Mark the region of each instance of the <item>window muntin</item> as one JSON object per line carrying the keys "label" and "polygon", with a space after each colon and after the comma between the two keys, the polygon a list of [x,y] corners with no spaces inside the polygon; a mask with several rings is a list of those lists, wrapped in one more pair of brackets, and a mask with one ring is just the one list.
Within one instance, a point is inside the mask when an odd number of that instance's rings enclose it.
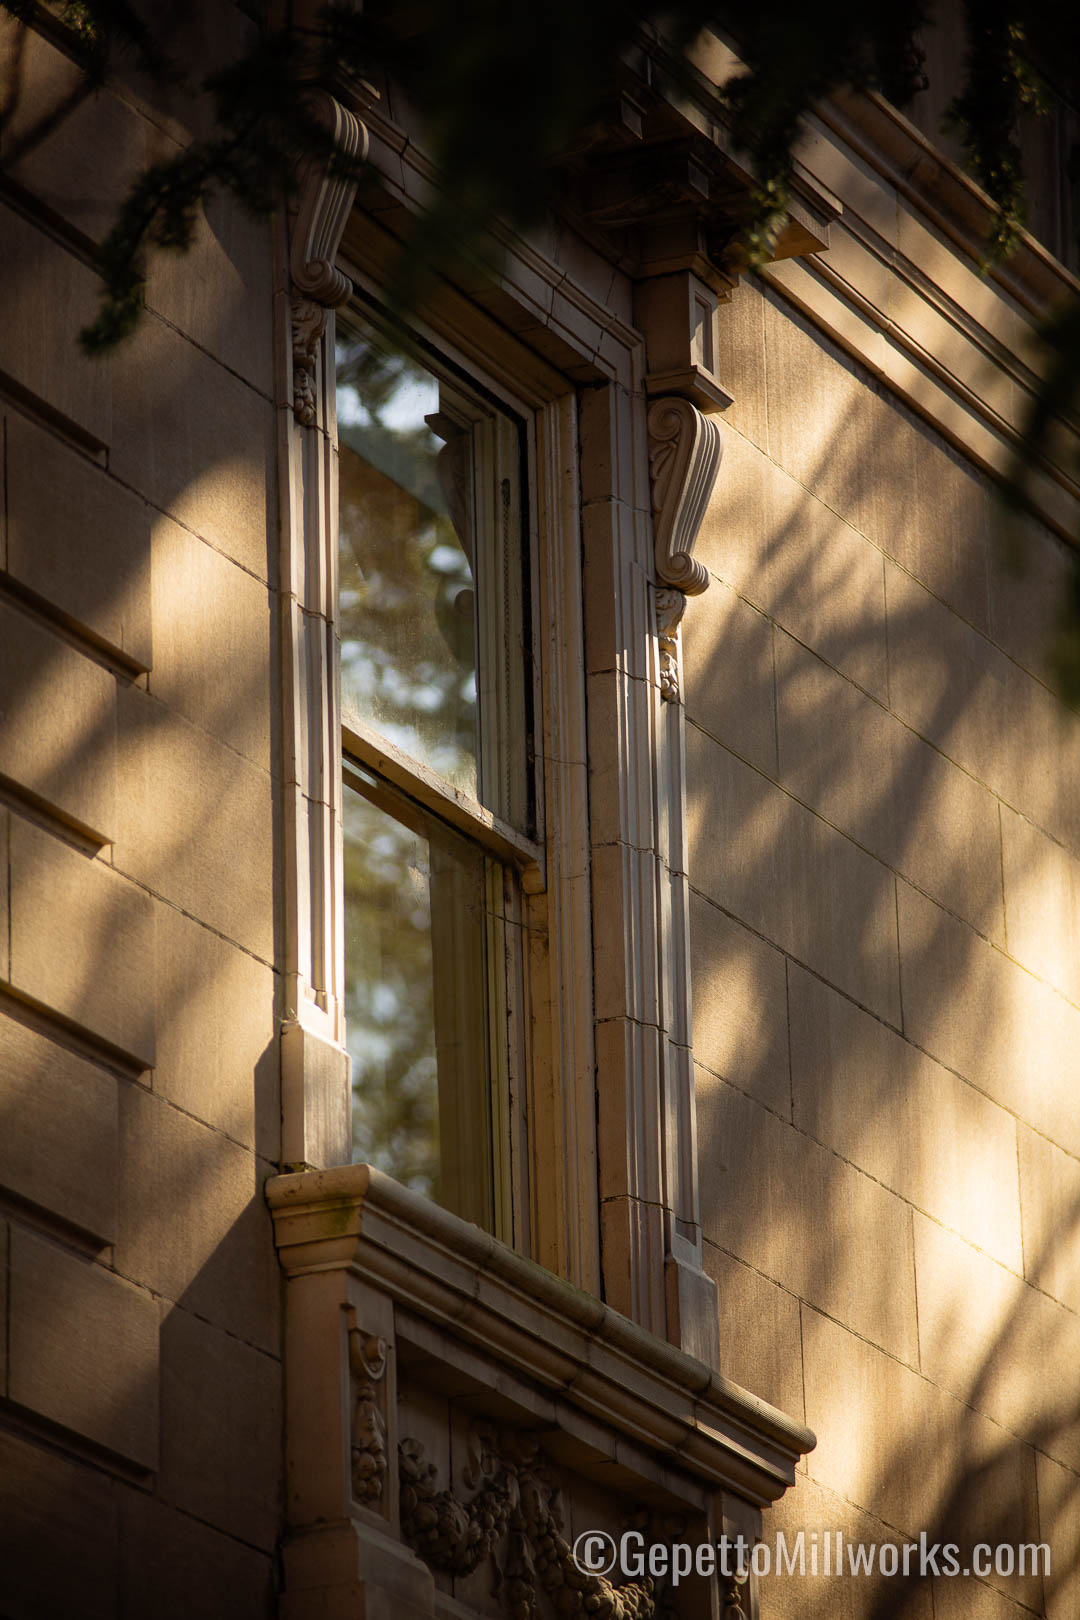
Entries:
{"label": "window muntin", "polygon": [[373,328],[348,320],[338,349],[341,683],[346,742],[344,818],[347,1042],[353,1060],[354,1158],[370,1161],[476,1223],[511,1238],[509,1172],[510,1024],[523,993],[519,883],[506,849],[527,845],[533,811],[529,733],[529,630],[522,518],[524,435],[520,421],[426,354],[398,349]]}

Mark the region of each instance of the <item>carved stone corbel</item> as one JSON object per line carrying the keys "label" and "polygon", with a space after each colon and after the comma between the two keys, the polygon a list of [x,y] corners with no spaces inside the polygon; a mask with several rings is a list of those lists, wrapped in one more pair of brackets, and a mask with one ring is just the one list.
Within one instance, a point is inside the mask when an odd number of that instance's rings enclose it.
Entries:
{"label": "carved stone corbel", "polygon": [[356,192],[357,168],[367,157],[368,133],[363,123],[325,91],[312,92],[312,112],[328,131],[329,153],[307,159],[300,178],[299,203],[291,232],[290,255],[294,414],[305,427],[314,425],[316,418],[315,370],[319,347],[325,330],[327,311],[346,302],[353,290],[349,278],[335,266],[335,258]]}
{"label": "carved stone corbel", "polygon": [[714,486],[723,452],[719,427],[686,399],[668,396],[654,402],[648,410],[649,459],[655,538],[655,563],[658,586],[655,594],[661,694],[666,701],[680,701],[678,631],[687,596],[705,591],[709,577],[706,568],[691,555]]}

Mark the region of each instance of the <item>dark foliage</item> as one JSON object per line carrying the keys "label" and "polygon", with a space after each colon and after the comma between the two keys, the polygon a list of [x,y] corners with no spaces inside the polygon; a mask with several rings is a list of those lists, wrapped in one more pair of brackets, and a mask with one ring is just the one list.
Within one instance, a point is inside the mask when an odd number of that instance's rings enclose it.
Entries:
{"label": "dark foliage", "polygon": [[[12,164],[122,65],[210,107],[201,134],[173,159],[150,166],[135,182],[99,252],[104,292],[99,316],[81,335],[87,352],[108,351],[132,331],[141,314],[147,253],[190,247],[200,210],[215,193],[228,192],[250,211],[266,214],[289,189],[304,157],[325,152],[327,135],[312,111],[311,89],[339,91],[385,69],[423,111],[428,144],[445,180],[426,212],[418,213],[399,267],[394,301],[402,314],[415,304],[426,276],[450,255],[475,254],[493,215],[527,226],[551,199],[552,161],[594,118],[647,14],[632,0],[369,0],[362,11],[330,2],[312,24],[261,28],[235,60],[202,80],[178,67],[171,37],[172,8],[143,11],[124,0],[72,0],[47,14],[85,71],[77,90],[4,147]],[[802,0],[775,0],[749,7],[720,0],[674,0],[663,9],[663,26],[677,51],[708,23],[736,41],[744,70],[722,87],[736,144],[748,154],[757,184],[746,244],[748,263],[761,262],[784,218],[799,122],[816,101],[841,87],[876,88],[901,107],[925,83],[918,37],[936,6],[905,0],[884,7],[848,0],[808,9]],[[1074,98],[1080,73],[1080,21],[1073,0],[965,0],[965,82],[948,111],[972,172],[995,206],[985,250],[988,264],[1014,248],[1023,225],[1024,197],[1018,123],[1023,110],[1045,105],[1045,80]],[[1013,502],[1020,505],[1059,418],[1080,410],[1080,311],[1071,307],[1046,328],[1050,378],[1031,410],[1013,483]],[[1,135],[18,96],[18,45],[0,109]],[[0,0],[0,8],[22,20],[45,15],[33,0]],[[1079,652],[1069,661],[1071,695],[1080,696]],[[1069,619],[1080,626],[1080,605]]]}
{"label": "dark foliage", "polygon": [[[428,143],[446,182],[417,226],[401,267],[400,303],[407,305],[424,269],[447,252],[473,249],[495,214],[525,225],[540,215],[551,197],[551,158],[571,144],[600,109],[623,55],[644,21],[645,8],[621,0],[431,0],[415,7],[373,0],[361,11],[333,2],[318,11],[316,24],[262,28],[237,59],[200,81],[184,75],[173,58],[169,7],[154,27],[126,0],[72,0],[58,13],[91,94],[125,58],[148,76],[210,103],[209,132],[138,177],[101,251],[104,294],[100,317],[82,336],[88,351],[107,349],[123,338],[138,320],[146,252],[189,247],[199,209],[214,192],[229,192],[251,211],[265,214],[291,185],[303,156],[323,151],[327,136],[310,109],[312,88],[334,91],[363,80],[377,67],[394,75],[424,114]],[[736,40],[745,69],[723,87],[736,144],[749,154],[757,180],[756,213],[748,228],[750,259],[762,257],[784,214],[800,120],[815,102],[840,87],[876,88],[901,107],[925,84],[918,33],[929,17],[922,0],[899,0],[889,8],[842,0],[817,9],[789,0],[749,8],[719,0],[677,0],[663,10],[664,27],[677,50],[708,24]],[[1077,25],[1059,0],[967,0],[967,79],[950,112],[974,173],[997,207],[987,256],[1000,255],[1014,244],[1022,221],[1023,186],[1016,127],[1022,107],[1038,107],[1043,99],[1027,29],[1042,57],[1075,69]],[[6,157],[9,163],[56,125],[58,110],[51,108]],[[26,21],[37,11],[32,0],[0,0],[1,8]]]}

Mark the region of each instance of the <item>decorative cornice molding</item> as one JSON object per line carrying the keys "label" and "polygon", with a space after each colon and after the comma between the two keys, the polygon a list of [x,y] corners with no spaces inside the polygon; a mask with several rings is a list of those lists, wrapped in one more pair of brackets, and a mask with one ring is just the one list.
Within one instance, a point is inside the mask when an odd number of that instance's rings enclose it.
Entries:
{"label": "decorative cornice molding", "polygon": [[678,1453],[683,1474],[714,1489],[729,1490],[760,1506],[775,1500],[795,1480],[794,1463],[816,1443],[810,1431],[591,1296],[573,1287],[488,1235],[365,1164],[272,1177],[266,1188],[281,1262],[290,1278],[339,1266],[354,1268],[368,1287],[389,1289],[402,1306],[436,1324],[451,1324],[455,1337],[524,1376],[537,1389],[557,1389],[561,1400],[587,1415],[613,1424],[653,1451]]}
{"label": "decorative cornice molding", "polygon": [[704,592],[710,579],[706,568],[691,555],[716,480],[722,456],[722,441],[719,427],[688,401],[674,396],[656,400],[648,410],[649,461],[655,534],[655,563],[658,582],[691,595]]}
{"label": "decorative cornice molding", "polygon": [[352,282],[335,264],[338,248],[355,199],[357,166],[367,158],[369,136],[363,123],[325,91],[312,92],[312,112],[328,133],[328,153],[306,160],[299,182],[299,203],[291,231],[289,271],[292,285],[293,407],[297,419],[307,427],[316,421],[315,362],[325,329],[327,311],[346,302],[352,293]]}
{"label": "decorative cornice molding", "polygon": [[1039,320],[1062,299],[1080,293],[1080,279],[1054,256],[1050,249],[1025,229],[1005,262],[984,268],[987,232],[994,215],[994,204],[978,184],[928,136],[876,91],[839,90],[815,108],[816,116],[890,186],[897,189],[912,206],[948,237],[989,282],[995,283]]}

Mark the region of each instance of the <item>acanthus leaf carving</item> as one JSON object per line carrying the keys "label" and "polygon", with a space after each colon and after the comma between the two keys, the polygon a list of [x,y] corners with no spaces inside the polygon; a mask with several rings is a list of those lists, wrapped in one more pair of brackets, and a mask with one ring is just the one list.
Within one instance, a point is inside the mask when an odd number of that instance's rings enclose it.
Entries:
{"label": "acanthus leaf carving", "polygon": [[368,133],[363,123],[326,91],[312,91],[308,110],[327,133],[326,149],[306,159],[299,178],[299,200],[290,235],[291,319],[293,343],[293,410],[297,418],[305,427],[314,425],[317,413],[315,383],[316,360],[326,325],[327,311],[346,302],[353,292],[350,279],[335,265],[336,256],[355,196],[359,169],[368,154]]}
{"label": "acanthus leaf carving", "polygon": [[385,1419],[379,1407],[377,1385],[383,1380],[387,1363],[387,1346],[385,1340],[365,1333],[358,1326],[355,1309],[347,1305],[346,1310],[349,1347],[349,1361],[354,1387],[354,1401],[351,1440],[351,1474],[352,1492],[355,1500],[376,1507],[383,1498],[387,1473],[387,1433]]}
{"label": "acanthus leaf carving", "polygon": [[743,1597],[748,1588],[749,1570],[741,1568],[725,1578],[722,1593],[723,1608],[722,1613],[722,1620],[750,1620],[743,1602]]}
{"label": "acanthus leaf carving", "polygon": [[474,1497],[463,1503],[450,1489],[438,1490],[436,1468],[429,1462],[419,1441],[405,1438],[399,1445],[401,1524],[405,1540],[433,1567],[455,1574],[469,1574],[490,1558],[494,1566],[494,1586],[509,1620],[534,1620],[543,1593],[557,1617],[594,1616],[599,1620],[656,1620],[658,1610],[651,1578],[616,1587],[603,1576],[586,1573],[579,1567],[563,1534],[564,1520],[559,1484],[533,1436],[519,1433],[499,1434],[492,1424],[478,1423],[470,1439],[470,1458],[462,1478]]}
{"label": "acanthus leaf carving", "polygon": [[717,476],[723,452],[719,427],[687,400],[672,396],[655,400],[648,412],[649,460],[654,521],[656,574],[659,583],[693,595],[706,590],[709,575],[704,566],[693,558],[692,552]]}
{"label": "acanthus leaf carving", "polygon": [[298,421],[305,426],[314,426],[317,418],[317,406],[315,384],[315,372],[318,350],[325,330],[327,313],[325,307],[315,301],[294,294],[291,303],[292,354],[293,358],[293,409]]}
{"label": "acanthus leaf carving", "polygon": [[684,591],[658,586],[654,593],[654,607],[656,618],[659,655],[659,680],[662,700],[672,702],[681,702],[679,658],[679,628],[686,606],[686,596]]}

